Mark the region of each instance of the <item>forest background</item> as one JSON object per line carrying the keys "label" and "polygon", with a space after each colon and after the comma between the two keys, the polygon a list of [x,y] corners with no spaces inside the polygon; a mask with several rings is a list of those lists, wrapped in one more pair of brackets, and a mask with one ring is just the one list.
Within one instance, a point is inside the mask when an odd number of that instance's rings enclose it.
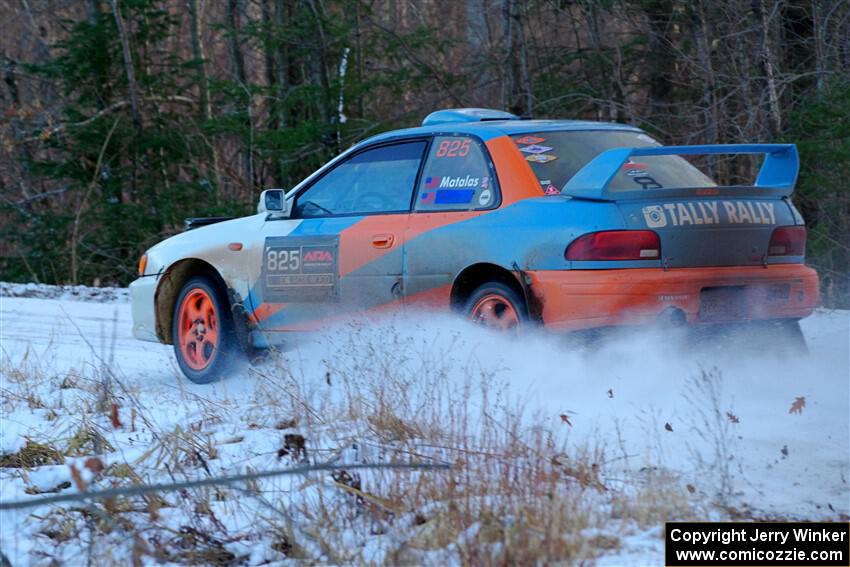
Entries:
{"label": "forest background", "polygon": [[[123,285],[134,279],[137,258],[150,244],[181,230],[185,216],[250,214],[263,187],[290,187],[351,144],[384,130],[416,125],[432,110],[449,107],[491,107],[538,118],[571,118],[623,122],[641,127],[666,144],[795,142],[801,151],[802,169],[793,199],[809,224],[808,262],[820,272],[826,305],[848,307],[850,241],[850,0],[162,0],[0,0],[0,280]],[[741,159],[703,164],[722,184],[746,178],[757,164]]]}

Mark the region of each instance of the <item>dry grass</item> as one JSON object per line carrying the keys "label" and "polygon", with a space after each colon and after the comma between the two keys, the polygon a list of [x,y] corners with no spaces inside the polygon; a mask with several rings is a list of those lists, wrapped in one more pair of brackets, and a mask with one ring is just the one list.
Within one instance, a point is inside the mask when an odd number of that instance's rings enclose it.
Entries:
{"label": "dry grass", "polygon": [[53,464],[61,464],[65,463],[63,454],[59,451],[47,445],[31,441],[27,441],[26,445],[16,453],[0,455],[0,468],[31,468]]}
{"label": "dry grass", "polygon": [[[188,415],[171,429],[154,431],[143,451],[124,461],[108,429],[115,421],[105,413],[102,367],[61,380],[65,399],[75,395],[81,414],[64,453],[70,456],[109,455],[109,464],[93,481],[103,487],[217,476],[225,466],[239,469],[251,454],[249,431],[277,441],[264,462],[281,467],[307,462],[404,463],[447,463],[448,471],[395,470],[337,471],[151,496],[137,496],[74,507],[57,507],[40,519],[39,530],[57,546],[56,559],[63,547],[88,542],[88,551],[102,564],[151,561],[190,564],[233,565],[244,561],[248,549],[261,549],[269,561],[286,558],[307,563],[356,564],[584,564],[617,550],[632,532],[667,520],[696,517],[687,493],[678,478],[661,470],[608,481],[606,448],[569,440],[569,427],[546,416],[529,415],[523,405],[510,397],[508,387],[470,357],[458,360],[398,335],[385,339],[356,326],[330,338],[324,373],[314,376],[301,371],[297,352],[274,356],[250,372],[254,394],[234,405],[224,383],[218,398],[180,391],[178,398]],[[63,460],[62,452],[32,443],[9,461],[30,467]],[[154,422],[140,406],[137,420]],[[13,381],[26,383],[26,371],[19,372]],[[124,410],[122,432],[129,428]]]}

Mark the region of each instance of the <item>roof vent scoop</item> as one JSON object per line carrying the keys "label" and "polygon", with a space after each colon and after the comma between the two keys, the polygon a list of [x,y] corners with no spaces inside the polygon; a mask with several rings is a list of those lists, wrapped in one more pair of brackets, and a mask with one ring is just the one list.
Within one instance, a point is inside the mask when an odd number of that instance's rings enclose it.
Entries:
{"label": "roof vent scoop", "polygon": [[518,120],[521,118],[511,113],[493,109],[477,108],[461,108],[459,109],[446,109],[433,112],[423,120],[422,126],[424,126],[453,123],[464,123],[488,121],[509,120]]}

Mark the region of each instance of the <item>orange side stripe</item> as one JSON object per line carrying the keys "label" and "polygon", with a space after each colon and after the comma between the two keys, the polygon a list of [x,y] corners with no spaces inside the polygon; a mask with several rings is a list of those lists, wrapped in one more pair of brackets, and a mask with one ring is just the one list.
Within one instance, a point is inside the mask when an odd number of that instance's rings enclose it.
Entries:
{"label": "orange side stripe", "polygon": [[[407,227],[408,213],[388,215],[377,215],[367,216],[350,227],[344,230],[340,234],[339,265],[339,276],[343,277],[390,252],[400,249],[404,239],[404,234]],[[390,248],[377,248],[372,245],[372,237],[378,234],[393,234],[394,242]]]}

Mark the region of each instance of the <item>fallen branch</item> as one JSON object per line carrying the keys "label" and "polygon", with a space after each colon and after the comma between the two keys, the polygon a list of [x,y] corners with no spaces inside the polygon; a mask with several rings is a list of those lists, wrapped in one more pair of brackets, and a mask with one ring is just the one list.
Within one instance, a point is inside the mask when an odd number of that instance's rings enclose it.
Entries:
{"label": "fallen branch", "polygon": [[396,470],[400,469],[437,470],[447,470],[451,465],[440,463],[395,463],[355,464],[331,464],[309,465],[286,469],[256,472],[237,475],[164,484],[142,485],[71,494],[63,494],[30,500],[9,502],[0,502],[0,511],[25,509],[45,505],[65,502],[86,501],[111,498],[119,496],[135,496],[158,492],[171,492],[206,486],[225,485],[266,478],[320,471],[370,469],[385,469]]}

